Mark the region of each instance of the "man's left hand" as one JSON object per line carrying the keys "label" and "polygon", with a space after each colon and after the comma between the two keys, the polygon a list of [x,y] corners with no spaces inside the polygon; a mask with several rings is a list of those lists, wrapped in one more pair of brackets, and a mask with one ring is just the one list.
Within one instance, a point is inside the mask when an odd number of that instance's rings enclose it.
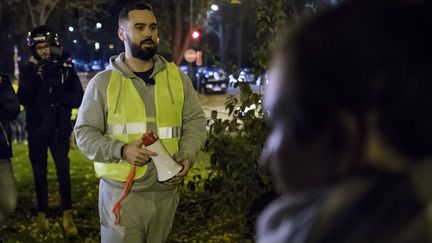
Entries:
{"label": "man's left hand", "polygon": [[176,175],[168,181],[166,182],[169,184],[179,184],[184,177],[187,176],[188,173],[190,169],[190,163],[188,159],[184,156],[176,156],[175,161],[176,159],[176,162],[182,165],[183,165],[183,169]]}

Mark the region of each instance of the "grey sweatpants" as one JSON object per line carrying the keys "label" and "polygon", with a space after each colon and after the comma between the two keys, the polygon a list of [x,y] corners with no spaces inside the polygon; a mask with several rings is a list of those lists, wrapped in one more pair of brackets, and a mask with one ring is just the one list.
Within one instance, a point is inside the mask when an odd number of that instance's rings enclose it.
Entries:
{"label": "grey sweatpants", "polygon": [[4,224],[8,216],[15,210],[17,199],[17,193],[15,185],[15,179],[14,181],[12,166],[10,160],[6,160],[0,159],[0,228]]}
{"label": "grey sweatpants", "polygon": [[120,197],[122,192],[122,188],[114,187],[100,179],[99,196],[99,211],[101,226],[101,243],[118,243],[122,242],[133,243],[141,243],[145,242],[152,243],[157,243],[166,241],[170,232],[175,214],[179,201],[179,197],[177,193],[167,198],[159,199],[154,199],[153,195],[159,192],[144,192],[130,191],[127,197],[121,204],[121,221],[119,225],[114,225],[114,221],[115,217],[112,210],[116,202]]}

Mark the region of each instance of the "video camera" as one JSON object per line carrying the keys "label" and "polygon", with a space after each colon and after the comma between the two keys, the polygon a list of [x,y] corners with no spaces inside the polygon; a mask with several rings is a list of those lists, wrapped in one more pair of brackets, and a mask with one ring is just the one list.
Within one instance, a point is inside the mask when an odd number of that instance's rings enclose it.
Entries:
{"label": "video camera", "polygon": [[11,83],[8,75],[0,74],[0,91],[4,91],[7,87],[11,86]]}

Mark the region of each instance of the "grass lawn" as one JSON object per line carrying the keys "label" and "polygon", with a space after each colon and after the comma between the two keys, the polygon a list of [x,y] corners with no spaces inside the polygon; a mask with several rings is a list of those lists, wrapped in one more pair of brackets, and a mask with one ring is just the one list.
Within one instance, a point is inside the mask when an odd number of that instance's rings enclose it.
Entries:
{"label": "grass lawn", "polygon": [[[69,155],[71,162],[72,196],[76,223],[79,229],[79,237],[74,239],[68,239],[64,237],[61,222],[60,199],[58,191],[58,185],[53,160],[49,157],[48,181],[49,185],[49,201],[50,211],[48,215],[50,224],[50,231],[46,234],[39,234],[35,232],[34,218],[36,213],[35,208],[35,197],[32,171],[28,156],[27,146],[21,145],[15,145],[13,163],[14,172],[18,194],[17,208],[4,227],[0,229],[0,236],[4,237],[6,242],[100,242],[99,223],[97,206],[98,196],[98,180],[94,174],[92,162],[86,159],[77,148],[71,149]],[[169,242],[252,242],[254,239],[245,239],[243,230],[240,225],[238,216],[230,212],[223,212],[218,215],[210,215],[203,212],[209,212],[212,205],[210,194],[203,192],[191,192],[182,187],[181,192],[182,199],[177,212]],[[202,177],[206,177],[210,157],[202,152],[198,157],[195,168],[190,174],[187,180],[191,180],[194,174],[200,173]]]}

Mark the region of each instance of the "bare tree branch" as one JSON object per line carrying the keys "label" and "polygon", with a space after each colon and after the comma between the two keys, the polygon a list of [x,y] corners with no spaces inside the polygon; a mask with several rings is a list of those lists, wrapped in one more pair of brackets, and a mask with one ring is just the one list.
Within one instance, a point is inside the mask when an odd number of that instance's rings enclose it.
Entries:
{"label": "bare tree branch", "polygon": [[39,9],[40,9],[38,17],[38,24],[41,25],[43,24],[43,16],[45,15],[46,7],[48,3],[46,2],[49,0],[43,0],[41,4],[41,0],[38,0],[37,3],[38,6],[39,4]]}
{"label": "bare tree branch", "polygon": [[26,0],[26,2],[30,15],[32,23],[32,25],[34,28],[37,24],[36,23],[34,12],[33,6],[32,8],[30,1],[30,0]]}
{"label": "bare tree branch", "polygon": [[[46,13],[43,17],[42,15],[42,20],[41,24],[45,24],[47,21],[47,20],[57,5],[59,0],[55,0],[51,2],[52,3],[47,6],[48,7],[48,11],[46,11]],[[48,0],[44,0],[46,1]]]}

